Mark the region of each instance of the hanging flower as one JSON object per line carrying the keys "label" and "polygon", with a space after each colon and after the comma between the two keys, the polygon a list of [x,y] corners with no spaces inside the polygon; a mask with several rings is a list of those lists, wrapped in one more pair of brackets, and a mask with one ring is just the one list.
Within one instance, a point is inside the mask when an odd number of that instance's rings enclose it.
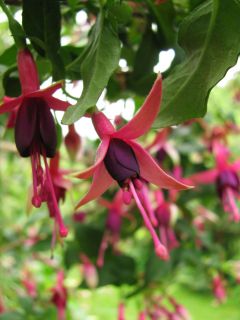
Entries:
{"label": "hanging flower", "polygon": [[121,320],[126,320],[125,315],[125,305],[124,303],[120,303],[118,306],[118,318],[116,319]]}
{"label": "hanging flower", "polygon": [[25,288],[26,291],[29,297],[36,298],[37,296],[37,289],[36,282],[33,277],[33,276],[29,270],[25,268],[22,280],[22,283]]}
{"label": "hanging flower", "polygon": [[172,210],[173,208],[171,204],[164,199],[162,192],[158,190],[155,194],[156,195],[157,203],[157,207],[155,210],[155,215],[157,219],[158,223],[159,232],[161,241],[165,246],[170,251],[175,248],[178,247],[179,244],[175,235],[174,230],[172,226],[172,217],[173,213]]}
{"label": "hanging flower", "polygon": [[66,318],[66,314],[65,316],[66,311],[67,299],[67,290],[64,285],[64,273],[63,271],[59,271],[57,275],[57,283],[55,287],[51,289],[52,293],[51,302],[56,306],[58,314],[58,320],[65,320]]}
{"label": "hanging flower", "polygon": [[213,277],[212,282],[212,287],[213,293],[216,299],[219,304],[223,303],[226,299],[227,296],[224,281],[220,275],[218,274],[217,274]]}
{"label": "hanging flower", "polygon": [[138,194],[141,193],[143,180],[150,182],[162,188],[182,190],[190,187],[176,180],[163,171],[155,161],[134,139],[135,139],[148,132],[159,111],[161,99],[162,85],[162,80],[159,75],[151,91],[140,110],[131,121],[120,129],[117,132],[111,123],[102,112],[95,112],[92,117],[93,123],[97,133],[102,141],[97,152],[97,156],[95,164],[83,172],[75,175],[81,179],[93,176],[93,181],[89,191],[82,200],[78,203],[77,208],[102,195],[116,180],[123,192],[123,200],[126,204],[130,203],[132,197],[134,198],[143,218],[145,224],[152,236],[157,255],[164,259],[168,259],[168,251],[160,241],[147,214]]}
{"label": "hanging flower", "polygon": [[0,106],[0,114],[7,112],[16,112],[15,127],[15,143],[21,157],[31,157],[33,184],[33,191],[32,204],[37,208],[50,197],[54,210],[54,216],[59,228],[60,236],[65,237],[68,231],[63,222],[57,203],[50,171],[48,166],[47,157],[51,158],[55,156],[57,143],[57,137],[54,119],[50,109],[65,111],[70,104],[52,96],[55,91],[63,86],[61,82],[57,83],[45,89],[40,90],[38,75],[36,65],[30,52],[27,48],[18,52],[17,59],[18,68],[22,92],[21,96],[8,100]]}
{"label": "hanging flower", "polygon": [[240,181],[238,176],[238,172],[240,168],[240,161],[238,160],[230,164],[228,160],[230,153],[228,149],[219,142],[215,141],[213,145],[213,153],[215,157],[216,167],[212,169],[195,174],[189,177],[193,184],[208,184],[214,182],[216,186],[218,194],[221,200],[224,210],[230,214],[231,220],[238,222],[240,219],[240,213],[236,203],[236,199],[240,197]]}

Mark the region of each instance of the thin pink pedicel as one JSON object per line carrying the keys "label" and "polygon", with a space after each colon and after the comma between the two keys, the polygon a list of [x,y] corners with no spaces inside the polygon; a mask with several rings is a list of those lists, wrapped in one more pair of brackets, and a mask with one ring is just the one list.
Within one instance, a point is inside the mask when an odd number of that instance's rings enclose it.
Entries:
{"label": "thin pink pedicel", "polygon": [[151,234],[154,243],[155,249],[155,251],[158,256],[164,260],[168,260],[169,259],[169,255],[167,250],[164,246],[160,241],[152,225],[144,208],[141,203],[133,184],[131,180],[129,184],[130,188],[130,189],[142,216],[145,224],[147,228]]}
{"label": "thin pink pedicel", "polygon": [[146,209],[149,215],[150,220],[153,226],[157,228],[158,222],[156,218],[155,214],[148,197],[148,192],[147,187],[143,182],[143,185],[141,191],[138,193],[143,202]]}

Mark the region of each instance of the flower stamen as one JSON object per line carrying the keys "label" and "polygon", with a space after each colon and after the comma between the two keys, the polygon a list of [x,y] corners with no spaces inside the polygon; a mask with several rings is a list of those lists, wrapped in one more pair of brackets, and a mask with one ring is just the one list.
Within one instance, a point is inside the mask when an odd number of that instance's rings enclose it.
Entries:
{"label": "flower stamen", "polygon": [[129,184],[130,188],[130,189],[138,207],[143,218],[145,225],[149,231],[152,237],[154,243],[155,249],[156,254],[161,258],[164,260],[168,260],[169,258],[169,254],[166,248],[161,242],[158,237],[152,225],[144,208],[141,202],[135,189],[134,185],[131,180]]}

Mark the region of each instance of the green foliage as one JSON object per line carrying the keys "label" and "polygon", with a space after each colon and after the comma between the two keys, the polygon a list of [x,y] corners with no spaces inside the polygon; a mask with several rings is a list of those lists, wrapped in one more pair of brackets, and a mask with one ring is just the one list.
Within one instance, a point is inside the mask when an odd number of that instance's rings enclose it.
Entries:
{"label": "green foliage", "polygon": [[240,42],[235,32],[240,28],[240,22],[239,17],[240,13],[240,9],[236,1],[223,1],[215,0],[205,2],[188,16],[182,23],[179,32],[179,44],[185,50],[186,56],[185,60],[178,66],[173,71],[169,76],[164,83],[164,92],[162,108],[155,126],[159,127],[177,124],[189,119],[204,116],[207,109],[207,102],[210,91],[223,77],[228,69],[235,64],[240,51]]}
{"label": "green foliage", "polygon": [[105,18],[103,11],[98,15],[98,19],[91,33],[91,36],[88,44],[80,58],[82,62],[81,67],[81,72],[84,86],[82,94],[76,105],[68,108],[63,118],[63,124],[70,124],[74,122],[84,115],[89,108],[94,107],[103,90],[107,84],[112,73],[118,65],[120,50],[120,43],[115,32],[112,27]]}

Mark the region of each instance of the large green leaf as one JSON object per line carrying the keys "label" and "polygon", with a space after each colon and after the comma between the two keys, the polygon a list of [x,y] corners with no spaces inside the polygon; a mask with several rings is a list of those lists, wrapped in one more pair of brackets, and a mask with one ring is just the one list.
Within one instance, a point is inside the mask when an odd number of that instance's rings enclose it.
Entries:
{"label": "large green leaf", "polygon": [[81,118],[87,110],[95,105],[103,90],[107,84],[111,75],[118,65],[120,54],[120,42],[117,35],[114,31],[111,26],[105,18],[103,13],[100,13],[91,35],[89,44],[86,50],[83,54],[84,58],[81,67],[81,71],[84,87],[81,97],[75,106],[69,107],[64,116],[62,122],[65,124],[70,124]]}
{"label": "large green leaf", "polygon": [[240,25],[240,11],[239,0],[213,0],[205,3],[192,12],[184,21],[181,26],[179,34],[179,44],[185,50],[186,56],[184,62],[177,66],[169,77],[164,82],[162,107],[158,118],[155,123],[156,128],[177,124],[189,119],[198,117],[202,117],[206,114],[208,97],[211,90],[224,76],[227,70],[236,63],[237,58],[240,51],[240,39],[239,35]]}
{"label": "large green leaf", "polygon": [[44,28],[43,7],[43,1],[41,0],[35,0],[34,2],[30,0],[23,0],[23,10],[22,17],[23,17],[22,21],[24,29],[27,35],[31,40],[31,42],[33,46],[37,51],[40,55],[44,55],[45,51],[43,47],[38,45],[40,43],[44,44]]}
{"label": "large green leaf", "polygon": [[41,55],[46,55],[51,62],[52,66],[52,71],[53,79],[56,80],[64,79],[64,66],[61,57],[59,53],[60,49],[60,40],[61,20],[60,5],[59,1],[55,0],[47,1],[49,0],[38,0],[34,1],[28,0],[23,0],[23,23],[24,29],[32,44],[37,51]]}

